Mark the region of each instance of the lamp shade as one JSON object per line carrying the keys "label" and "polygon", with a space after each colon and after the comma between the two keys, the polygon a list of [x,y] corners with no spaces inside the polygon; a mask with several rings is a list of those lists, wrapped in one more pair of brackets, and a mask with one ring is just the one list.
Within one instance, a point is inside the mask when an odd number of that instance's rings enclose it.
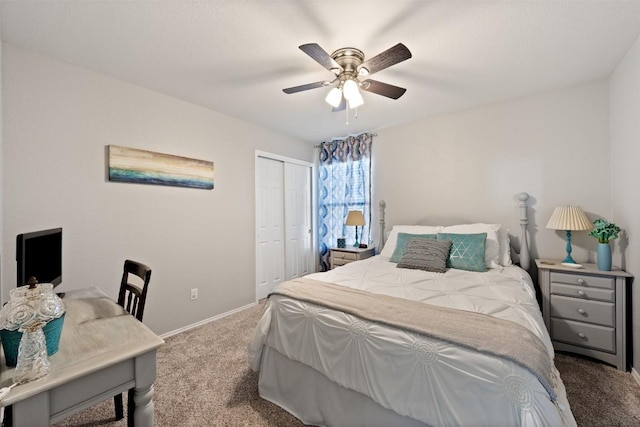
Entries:
{"label": "lamp shade", "polygon": [[356,91],[349,99],[349,108],[351,109],[356,108],[362,105],[363,105],[364,101],[362,96],[359,91]]}
{"label": "lamp shade", "polygon": [[344,82],[343,88],[344,96],[349,100],[354,96],[355,96],[360,93],[359,92],[358,85],[355,80],[351,79],[349,79]]}
{"label": "lamp shade", "polygon": [[359,211],[353,210],[348,212],[348,215],[345,222],[345,225],[350,226],[361,226],[365,225],[365,220],[362,211]]}
{"label": "lamp shade", "polygon": [[562,207],[556,207],[546,226],[547,229],[566,230],[589,230],[593,228],[593,226],[581,208],[577,206],[566,206]]}
{"label": "lamp shade", "polygon": [[342,93],[340,89],[336,87],[335,87],[330,90],[325,99],[325,101],[333,107],[336,108],[340,105],[342,98]]}

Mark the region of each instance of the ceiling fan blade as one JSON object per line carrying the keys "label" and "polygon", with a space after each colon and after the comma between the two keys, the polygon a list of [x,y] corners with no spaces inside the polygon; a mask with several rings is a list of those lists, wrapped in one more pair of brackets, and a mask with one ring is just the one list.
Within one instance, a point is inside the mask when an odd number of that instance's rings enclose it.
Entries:
{"label": "ceiling fan blade", "polygon": [[412,55],[408,48],[403,43],[398,43],[398,44],[375,56],[363,62],[359,69],[366,68],[369,75],[382,70],[412,57]]}
{"label": "ceiling fan blade", "polygon": [[332,108],[332,112],[336,112],[345,110],[347,105],[346,98],[345,100],[344,95],[341,99],[341,103],[336,107]]}
{"label": "ceiling fan blade", "polygon": [[325,68],[330,71],[335,70],[343,70],[334,59],[322,48],[318,44],[314,43],[310,43],[299,46],[299,50],[300,49],[317,62]]}
{"label": "ceiling fan blade", "polygon": [[327,81],[320,81],[316,82],[307,84],[283,89],[283,92],[287,94],[291,94],[307,90],[328,86],[331,83]]}
{"label": "ceiling fan blade", "polygon": [[389,98],[396,99],[400,98],[406,91],[407,89],[396,86],[374,80],[369,79],[362,82],[361,88],[366,91],[378,94]]}

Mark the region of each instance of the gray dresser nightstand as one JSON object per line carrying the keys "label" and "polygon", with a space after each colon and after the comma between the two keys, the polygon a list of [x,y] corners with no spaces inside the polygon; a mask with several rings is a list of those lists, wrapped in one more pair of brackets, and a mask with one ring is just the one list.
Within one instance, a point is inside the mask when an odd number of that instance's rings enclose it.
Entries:
{"label": "gray dresser nightstand", "polygon": [[628,339],[627,296],[628,279],[633,276],[621,270],[600,271],[595,264],[583,264],[583,268],[565,267],[559,261],[535,259],[542,296],[542,307],[545,324],[549,332],[555,349],[589,356],[616,366],[620,370],[627,371],[627,343]]}
{"label": "gray dresser nightstand", "polygon": [[347,264],[354,261],[365,259],[371,257],[375,255],[375,248],[362,248],[353,247],[349,248],[330,248],[330,268],[332,269],[339,266]]}

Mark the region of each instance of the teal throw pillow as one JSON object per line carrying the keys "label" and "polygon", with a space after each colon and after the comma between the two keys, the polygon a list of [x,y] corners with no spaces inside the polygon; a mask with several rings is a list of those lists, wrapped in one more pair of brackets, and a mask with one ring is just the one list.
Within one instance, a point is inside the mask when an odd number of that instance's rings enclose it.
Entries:
{"label": "teal throw pillow", "polygon": [[448,240],[452,241],[449,258],[446,267],[471,271],[483,272],[487,270],[485,259],[485,245],[487,233],[468,234],[438,233],[437,240]]}
{"label": "teal throw pillow", "polygon": [[395,249],[389,261],[391,262],[398,263],[404,254],[407,241],[410,238],[423,238],[435,240],[437,239],[437,234],[418,234],[402,233],[398,233],[397,237],[397,241]]}

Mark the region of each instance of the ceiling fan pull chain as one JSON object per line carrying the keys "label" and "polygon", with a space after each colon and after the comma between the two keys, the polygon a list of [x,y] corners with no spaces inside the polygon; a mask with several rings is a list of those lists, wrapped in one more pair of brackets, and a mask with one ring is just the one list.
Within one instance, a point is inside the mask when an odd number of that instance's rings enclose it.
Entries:
{"label": "ceiling fan pull chain", "polygon": [[[349,123],[349,110],[351,109],[347,108],[345,109],[346,117],[346,125],[350,124]],[[348,104],[348,101],[347,102]]]}

